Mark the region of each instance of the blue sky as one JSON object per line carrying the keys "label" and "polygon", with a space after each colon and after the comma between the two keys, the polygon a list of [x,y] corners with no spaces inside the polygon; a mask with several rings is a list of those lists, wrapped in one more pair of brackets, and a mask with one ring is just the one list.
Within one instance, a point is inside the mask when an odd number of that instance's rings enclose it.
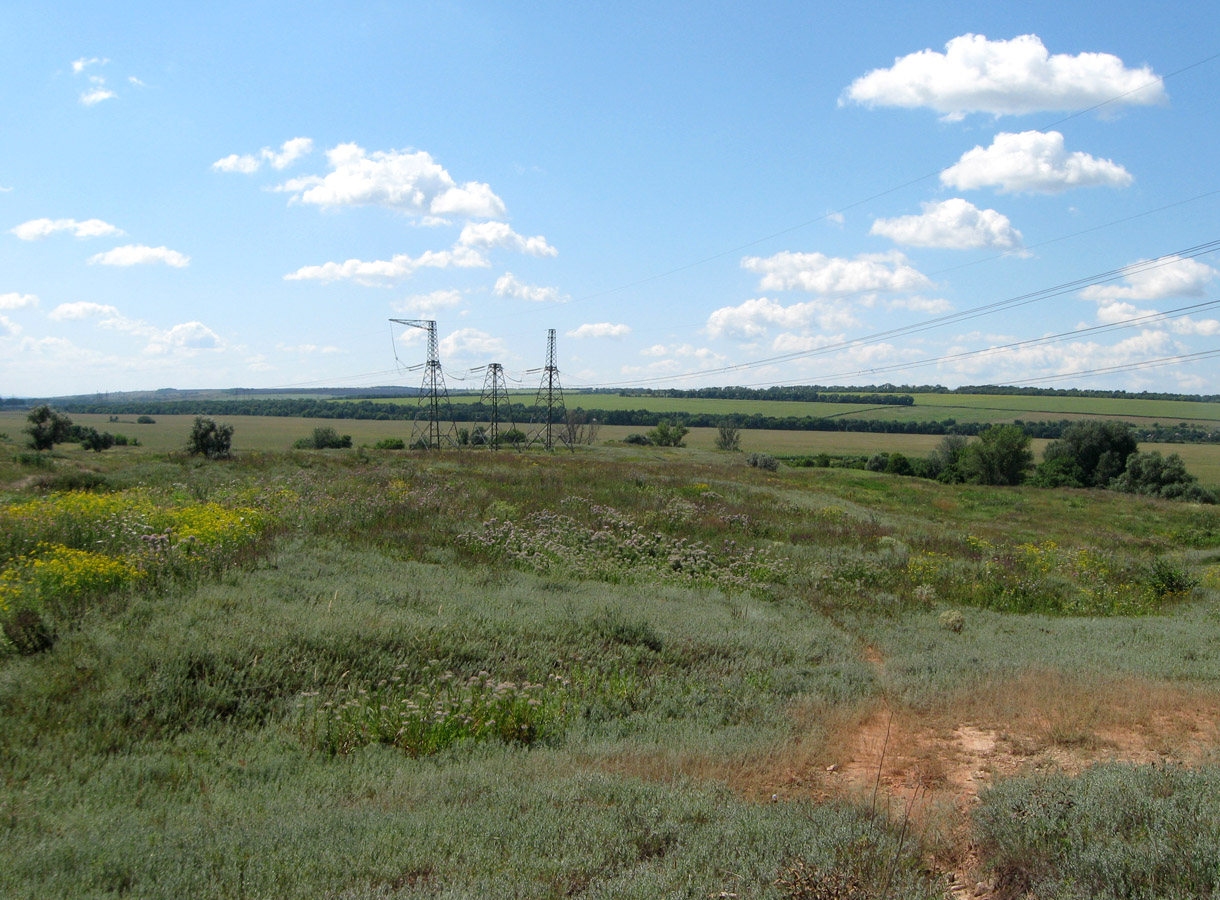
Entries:
{"label": "blue sky", "polygon": [[[565,386],[817,383],[1016,383],[1216,392],[1215,358],[1135,369],[1137,365],[1220,349],[1220,263],[1215,253],[1159,259],[1220,238],[1220,58],[1220,19],[1211,3],[1184,3],[1158,13],[1141,4],[539,3],[527,4],[391,3],[0,5],[0,394],[25,396],[174,387],[415,384],[423,332],[390,325],[388,318],[436,318],[450,387],[479,387],[478,367],[494,360],[528,387],[536,384],[548,327],[556,329]],[[953,316],[1085,278],[1074,290],[969,318]],[[1127,266],[1135,267],[1098,285],[1086,279]]]}

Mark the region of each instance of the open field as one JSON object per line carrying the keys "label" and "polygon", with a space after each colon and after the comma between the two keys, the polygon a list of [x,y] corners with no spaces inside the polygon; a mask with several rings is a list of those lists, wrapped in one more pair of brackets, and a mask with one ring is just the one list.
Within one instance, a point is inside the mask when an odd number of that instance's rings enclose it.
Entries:
{"label": "open field", "polygon": [[[855,455],[897,451],[912,457],[930,453],[942,439],[935,435],[898,435],[846,432],[809,432],[758,429],[742,431],[742,451],[787,455],[808,454]],[[354,445],[371,445],[386,437],[410,438],[412,423],[400,421],[247,416],[229,416],[218,418],[234,426],[234,450],[280,451],[289,449],[294,440],[311,435],[314,428],[327,425],[352,436]],[[148,449],[165,452],[182,448],[194,417],[190,416],[157,416],[154,425],[136,425],[133,416],[122,416],[120,423],[110,423],[105,415],[81,414],[73,416],[74,422],[138,438]],[[1190,471],[1207,484],[1220,485],[1220,445],[1144,443],[1141,449],[1180,454]],[[693,428],[685,441],[690,448],[710,450],[715,446],[716,428]],[[24,413],[0,412],[0,431],[19,441],[25,422]],[[620,440],[631,433],[648,430],[642,427],[602,426],[598,436],[599,442]],[[106,454],[135,455],[137,448],[112,448]],[[1038,459],[1047,441],[1035,440],[1033,446]]]}
{"label": "open field", "polygon": [[[0,704],[0,896],[376,899],[394,897],[786,898],[841,897],[1001,897],[1029,888],[1035,896],[1210,896],[1220,885],[1220,661],[1220,510],[1095,491],[953,486],[850,469],[748,469],[738,454],[604,445],[561,454],[242,451],[234,461],[210,462],[154,450],[153,433],[181,442],[186,422],[157,421],[143,447],[87,455],[73,447],[27,463],[0,444]],[[256,439],[280,444],[320,421],[272,422]],[[94,493],[45,493],[86,477]]]}
{"label": "open field", "polygon": [[[1182,422],[1206,425],[1220,422],[1220,404],[1208,403],[1117,398],[1057,397],[1008,395],[915,393],[913,406],[765,400],[748,400],[630,396],[602,393],[584,393],[570,390],[565,392],[565,403],[571,408],[707,413],[717,415],[742,415],[836,417],[913,421],[955,419],[962,422],[1054,421],[1081,418],[1112,418],[1144,424],[1156,422],[1171,424]],[[532,406],[536,392],[511,392],[512,401]],[[477,396],[453,395],[454,406],[477,400]],[[412,403],[409,399],[375,399],[379,403]]]}

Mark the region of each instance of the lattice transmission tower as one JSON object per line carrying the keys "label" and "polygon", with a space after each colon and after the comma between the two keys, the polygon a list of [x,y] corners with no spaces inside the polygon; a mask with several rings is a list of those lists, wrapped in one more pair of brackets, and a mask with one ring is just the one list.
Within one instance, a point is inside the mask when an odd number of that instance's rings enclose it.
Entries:
{"label": "lattice transmission tower", "polygon": [[456,445],[456,428],[439,358],[439,349],[436,320],[391,319],[392,322],[422,329],[427,332],[427,353],[422,384],[418,402],[420,408],[426,410],[426,416],[417,415],[413,427],[410,445],[413,448],[420,445],[426,449],[439,449],[443,447]]}
{"label": "lattice transmission tower", "polygon": [[539,426],[530,439],[530,444],[542,442],[547,450],[552,450],[557,439],[570,447],[564,427],[566,423],[566,411],[556,358],[556,334],[554,328],[548,329],[547,348],[547,361],[537,396],[531,421]]}
{"label": "lattice transmission tower", "polygon": [[490,421],[487,429],[483,434],[483,442],[490,450],[498,450],[501,438],[500,423],[507,419],[509,427],[508,432],[517,431],[512,416],[511,403],[502,364],[492,363],[488,365],[480,402],[485,407],[490,407]]}

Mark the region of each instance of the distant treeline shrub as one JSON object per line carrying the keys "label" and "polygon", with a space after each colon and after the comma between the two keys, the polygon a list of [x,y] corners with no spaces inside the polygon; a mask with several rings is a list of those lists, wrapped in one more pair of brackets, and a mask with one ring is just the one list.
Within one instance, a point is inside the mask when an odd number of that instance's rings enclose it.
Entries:
{"label": "distant treeline shrub", "polygon": [[[383,403],[370,400],[336,401],[294,398],[192,401],[144,401],[136,403],[66,403],[62,408],[74,413],[169,415],[238,415],[373,420],[412,420],[429,415],[415,403]],[[904,421],[803,416],[767,416],[756,414],[733,417],[740,429],[901,434],[961,435],[976,436],[991,426],[987,423],[959,422],[955,419]],[[602,426],[655,427],[668,420],[673,426],[717,428],[726,420],[722,412],[584,409],[576,406],[572,411],[596,420]],[[1132,430],[1137,440],[1159,442],[1220,443],[1220,429],[1185,423],[1166,425],[1156,423]],[[1066,419],[1058,421],[1013,422],[1032,438],[1056,439],[1075,422]],[[490,422],[493,414],[490,405],[454,402],[455,416],[468,421]],[[501,405],[500,416],[509,413],[515,421],[528,421],[534,408],[516,402],[507,410]]]}
{"label": "distant treeline shrub", "polygon": [[617,391],[619,396],[706,399],[756,400],[909,406],[914,405],[914,398],[909,395],[885,393],[846,393],[837,389],[812,386],[779,386],[764,388],[753,388],[730,386],[692,389],[630,389]]}

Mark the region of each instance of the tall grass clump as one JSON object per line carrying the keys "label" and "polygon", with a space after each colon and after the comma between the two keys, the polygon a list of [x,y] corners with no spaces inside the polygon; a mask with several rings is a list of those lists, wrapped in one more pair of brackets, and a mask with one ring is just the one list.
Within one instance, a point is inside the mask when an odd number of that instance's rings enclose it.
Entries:
{"label": "tall grass clump", "polygon": [[528,745],[548,735],[564,716],[564,679],[557,675],[537,683],[498,680],[484,670],[463,680],[451,671],[437,671],[433,664],[425,665],[422,682],[403,676],[408,664],[399,664],[392,676],[367,687],[347,683],[324,698],[319,690],[307,692],[300,697],[298,729],[309,744],[330,754],[342,754],[368,744],[387,744],[397,747],[413,757],[431,755],[455,744],[491,740]]}
{"label": "tall grass clump", "polygon": [[1220,770],[1213,766],[1193,769],[1170,765],[1134,766],[1114,763],[1096,766],[1075,777],[1063,774],[1002,780],[984,794],[974,817],[979,847],[1004,896],[1030,896],[1088,900],[1157,900],[1214,897],[1220,889]]}

